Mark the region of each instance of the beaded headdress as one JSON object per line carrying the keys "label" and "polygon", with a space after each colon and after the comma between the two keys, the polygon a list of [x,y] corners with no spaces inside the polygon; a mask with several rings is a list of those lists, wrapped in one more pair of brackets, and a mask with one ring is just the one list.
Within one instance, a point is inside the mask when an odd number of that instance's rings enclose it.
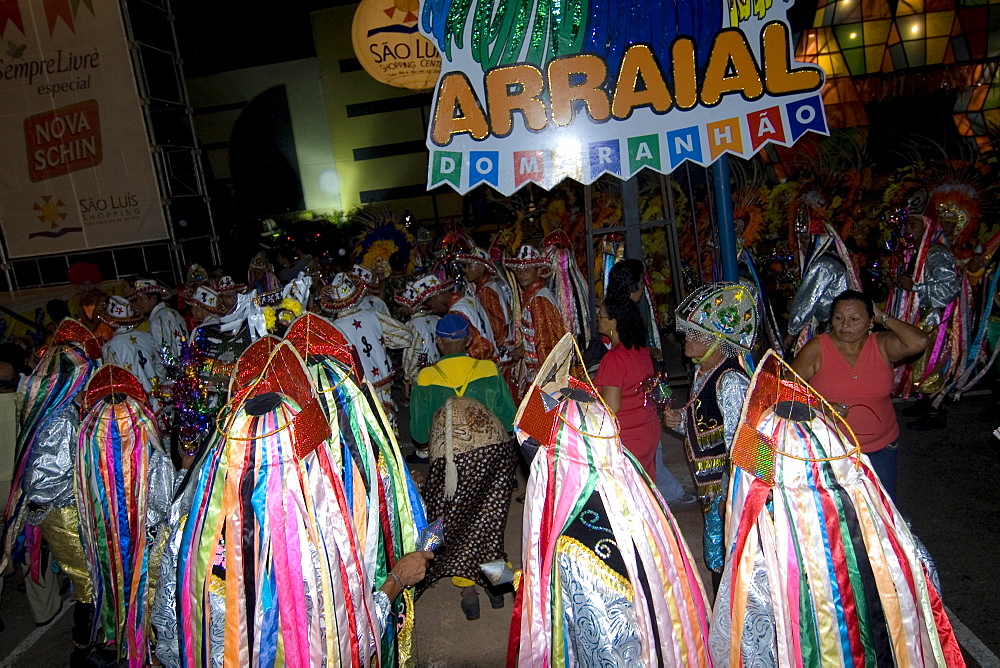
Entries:
{"label": "beaded headdress", "polygon": [[411,281],[405,285],[403,289],[398,292],[394,295],[394,300],[399,304],[403,306],[411,307],[411,308],[415,306],[418,294]]}
{"label": "beaded headdress", "polygon": [[374,284],[376,279],[372,271],[360,264],[355,264],[350,271],[350,276],[358,280],[363,286],[370,286]]}
{"label": "beaded headdress", "polygon": [[165,297],[170,294],[170,290],[154,279],[139,278],[135,280],[133,287],[133,291],[129,293],[126,297],[131,301],[144,294],[157,293]]}
{"label": "beaded headdress", "polygon": [[721,282],[702,286],[690,294],[676,309],[677,329],[686,335],[691,335],[709,345],[716,345],[729,356],[737,356],[752,349],[757,332],[758,316],[753,297],[749,290],[741,284]]}
{"label": "beaded headdress", "polygon": [[363,286],[357,279],[346,273],[337,273],[320,294],[320,302],[323,309],[329,312],[345,309],[355,304],[363,296]]}
{"label": "beaded headdress", "polygon": [[454,286],[454,279],[447,279],[443,280],[433,274],[429,274],[414,281],[413,288],[416,293],[415,301],[413,305],[415,306],[423,303],[433,295],[449,290]]}
{"label": "beaded headdress", "polygon": [[125,298],[118,295],[112,295],[108,301],[105,310],[98,314],[98,318],[107,324],[115,327],[132,326],[139,324],[145,317],[139,309]]}
{"label": "beaded headdress", "polygon": [[246,284],[240,283],[236,283],[234,279],[229,275],[225,275],[219,279],[215,286],[215,290],[219,293],[245,292],[248,287]]}
{"label": "beaded headdress", "polygon": [[532,267],[551,268],[551,263],[550,259],[546,257],[536,248],[530,245],[522,245],[516,254],[512,256],[508,256],[504,261],[505,266],[514,269]]}
{"label": "beaded headdress", "polygon": [[226,314],[226,308],[220,301],[218,293],[211,289],[205,286],[200,286],[191,293],[187,300],[199,305],[214,314],[221,315]]}
{"label": "beaded headdress", "polygon": [[497,269],[492,257],[487,251],[479,247],[473,247],[471,250],[459,252],[455,256],[456,260],[463,263],[477,263],[483,265],[489,273],[495,274]]}

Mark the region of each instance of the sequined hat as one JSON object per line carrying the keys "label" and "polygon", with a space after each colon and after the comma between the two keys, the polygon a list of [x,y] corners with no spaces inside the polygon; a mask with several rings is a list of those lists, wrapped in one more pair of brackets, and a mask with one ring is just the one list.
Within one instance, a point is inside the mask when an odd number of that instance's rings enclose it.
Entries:
{"label": "sequined hat", "polygon": [[107,364],[98,370],[87,383],[83,400],[83,408],[88,409],[100,401],[110,397],[109,402],[114,403],[120,403],[121,399],[116,400],[115,395],[122,395],[130,397],[144,404],[148,404],[148,397],[140,381],[132,374],[124,368],[111,364]]}
{"label": "sequined hat", "polygon": [[363,377],[358,371],[359,366],[355,361],[355,352],[353,347],[334,325],[315,313],[306,313],[293,322],[285,333],[284,340],[292,344],[303,359],[311,363],[316,356],[331,356],[353,372],[355,379]]}
{"label": "sequined hat", "polygon": [[338,273],[333,278],[330,284],[323,289],[320,295],[320,302],[323,309],[329,312],[345,309],[355,304],[363,294],[363,286],[357,279],[346,273]]}
{"label": "sequined hat", "polygon": [[71,345],[82,348],[85,355],[92,360],[99,360],[102,356],[102,350],[101,341],[83,324],[73,318],[64,318],[56,328],[51,341],[51,345]]}
{"label": "sequined hat", "polygon": [[485,266],[486,270],[491,273],[497,273],[497,268],[488,251],[478,247],[473,247],[472,249],[458,253],[455,256],[456,260],[463,263],[477,263]]}
{"label": "sequined hat", "polygon": [[191,264],[186,273],[186,282],[191,283],[201,281],[208,280],[209,275],[205,268],[197,264]]}
{"label": "sequined hat", "polygon": [[221,277],[215,286],[215,291],[221,294],[224,293],[237,293],[246,292],[248,285],[241,283],[236,283],[234,279],[229,274]]}
{"label": "sequined hat", "polygon": [[744,286],[736,283],[719,282],[702,286],[689,295],[676,309],[677,329],[686,335],[691,335],[709,345],[718,345],[727,355],[734,356],[750,351],[753,346],[757,332],[758,316],[752,293]]}
{"label": "sequined hat", "polygon": [[165,297],[170,294],[170,290],[154,279],[137,278],[134,283],[133,290],[125,297],[131,301],[144,294],[157,293]]}
{"label": "sequined hat", "polygon": [[422,226],[417,229],[415,237],[415,243],[428,243],[432,242],[434,238],[432,233],[425,227]]}
{"label": "sequined hat", "polygon": [[413,285],[416,295],[414,306],[421,304],[434,295],[449,290],[454,286],[454,279],[447,279],[443,280],[431,273],[416,280]]}
{"label": "sequined hat", "polygon": [[399,291],[394,295],[394,299],[398,304],[412,308],[415,304],[418,294],[417,290],[414,287],[413,282],[408,282],[403,289]]}
{"label": "sequined hat", "polygon": [[272,271],[273,267],[266,254],[264,251],[260,251],[252,258],[248,268],[251,270],[259,270]]}
{"label": "sequined hat", "polygon": [[219,294],[210,288],[203,286],[198,286],[187,299],[191,302],[199,305],[212,313],[223,316],[226,312],[226,307],[220,302]]}
{"label": "sequined hat", "polygon": [[366,287],[373,285],[375,282],[375,277],[371,270],[364,266],[359,264],[355,264],[350,271],[350,276]]}
{"label": "sequined hat", "polygon": [[551,264],[550,260],[541,254],[538,249],[530,245],[522,245],[518,252],[512,256],[508,256],[504,261],[505,266],[514,269],[533,267],[546,268],[550,268]]}
{"label": "sequined hat", "polygon": [[98,314],[98,318],[107,324],[115,327],[132,326],[139,324],[144,318],[142,312],[126,298],[118,295],[112,295],[108,301],[105,310]]}

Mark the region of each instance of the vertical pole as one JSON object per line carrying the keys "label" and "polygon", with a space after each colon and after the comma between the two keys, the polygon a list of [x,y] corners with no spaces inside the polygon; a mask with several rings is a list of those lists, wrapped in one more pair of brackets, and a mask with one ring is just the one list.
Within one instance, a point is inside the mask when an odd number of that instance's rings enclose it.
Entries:
{"label": "vertical pole", "polygon": [[727,281],[738,281],[737,251],[733,217],[733,212],[728,155],[724,155],[712,165],[716,205],[718,237],[723,279]]}
{"label": "vertical pole", "polygon": [[[596,259],[596,253],[594,248],[595,236],[593,227],[592,202],[592,190],[590,185],[583,186],[585,206],[584,210],[585,216],[587,255],[587,275],[589,292],[588,297],[590,309],[592,331],[597,332],[596,282],[597,278],[595,273]],[[601,286],[603,291],[605,286]]]}
{"label": "vertical pole", "polygon": [[624,224],[626,228],[626,235],[625,258],[643,260],[643,253],[641,241],[638,199],[638,175],[635,175],[622,183],[622,203]]}

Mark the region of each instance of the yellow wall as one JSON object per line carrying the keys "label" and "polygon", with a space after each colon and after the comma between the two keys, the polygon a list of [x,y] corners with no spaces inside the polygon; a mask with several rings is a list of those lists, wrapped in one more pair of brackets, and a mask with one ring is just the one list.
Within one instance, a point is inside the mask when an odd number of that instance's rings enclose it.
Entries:
{"label": "yellow wall", "polygon": [[[314,12],[312,16],[315,43],[320,66],[323,94],[334,147],[334,159],[341,182],[342,201],[345,209],[363,204],[363,193],[394,188],[409,188],[418,192],[426,185],[427,153],[423,145],[425,138],[425,119],[429,113],[429,94],[388,86],[375,80],[356,64],[351,38],[351,27],[356,4]],[[398,216],[407,207],[417,219],[428,220],[434,218],[434,204],[430,195],[423,194],[413,197],[385,200]],[[439,217],[461,214],[461,198],[451,190],[436,196]],[[365,151],[374,147],[413,151],[391,156],[356,160],[355,150]],[[392,111],[376,111],[381,107],[391,105],[392,101],[418,105]],[[410,146],[387,146],[411,141]]]}
{"label": "yellow wall", "polygon": [[[195,117],[196,133],[205,150],[217,181],[230,178],[228,146],[233,127],[244,105],[271,87],[285,84],[306,208],[319,214],[380,201],[401,217],[406,208],[419,220],[434,221],[436,200],[438,217],[461,215],[461,197],[446,188],[436,197],[426,193],[427,152],[424,146],[425,128],[423,117],[429,114],[429,94],[388,86],[375,80],[357,65],[351,39],[351,26],[356,5],[314,12],[312,17],[317,57],[191,78],[187,82]],[[320,173],[334,169],[339,190],[333,193],[320,187]],[[392,110],[385,107],[400,103],[407,108]],[[385,157],[368,157],[380,152],[396,153]]]}
{"label": "yellow wall", "polygon": [[320,65],[316,57],[281,63],[226,72],[187,80],[189,95],[194,112],[197,138],[206,149],[216,179],[228,179],[230,175],[228,147],[233,127],[241,112],[241,106],[274,86],[285,85],[306,209],[321,213],[340,209],[344,206],[340,192],[320,188],[320,173],[335,168],[330,130],[322,103]]}

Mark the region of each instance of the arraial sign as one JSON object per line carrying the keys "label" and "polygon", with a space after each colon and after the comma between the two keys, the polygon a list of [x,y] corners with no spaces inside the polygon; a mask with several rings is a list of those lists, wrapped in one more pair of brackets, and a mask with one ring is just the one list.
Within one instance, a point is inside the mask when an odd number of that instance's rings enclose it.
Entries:
{"label": "arraial sign", "polygon": [[706,166],[727,152],[748,158],[770,141],[789,146],[807,132],[828,132],[820,93],[825,74],[817,66],[794,61],[784,3],[761,0],[576,0],[556,5],[545,0],[479,0],[424,0],[420,27],[444,55],[426,142],[429,150],[428,188],[446,183],[463,193],[483,182],[508,195],[530,181],[549,189],[567,176],[588,184],[606,172],[626,178],[646,167],[666,173],[688,160]]}

